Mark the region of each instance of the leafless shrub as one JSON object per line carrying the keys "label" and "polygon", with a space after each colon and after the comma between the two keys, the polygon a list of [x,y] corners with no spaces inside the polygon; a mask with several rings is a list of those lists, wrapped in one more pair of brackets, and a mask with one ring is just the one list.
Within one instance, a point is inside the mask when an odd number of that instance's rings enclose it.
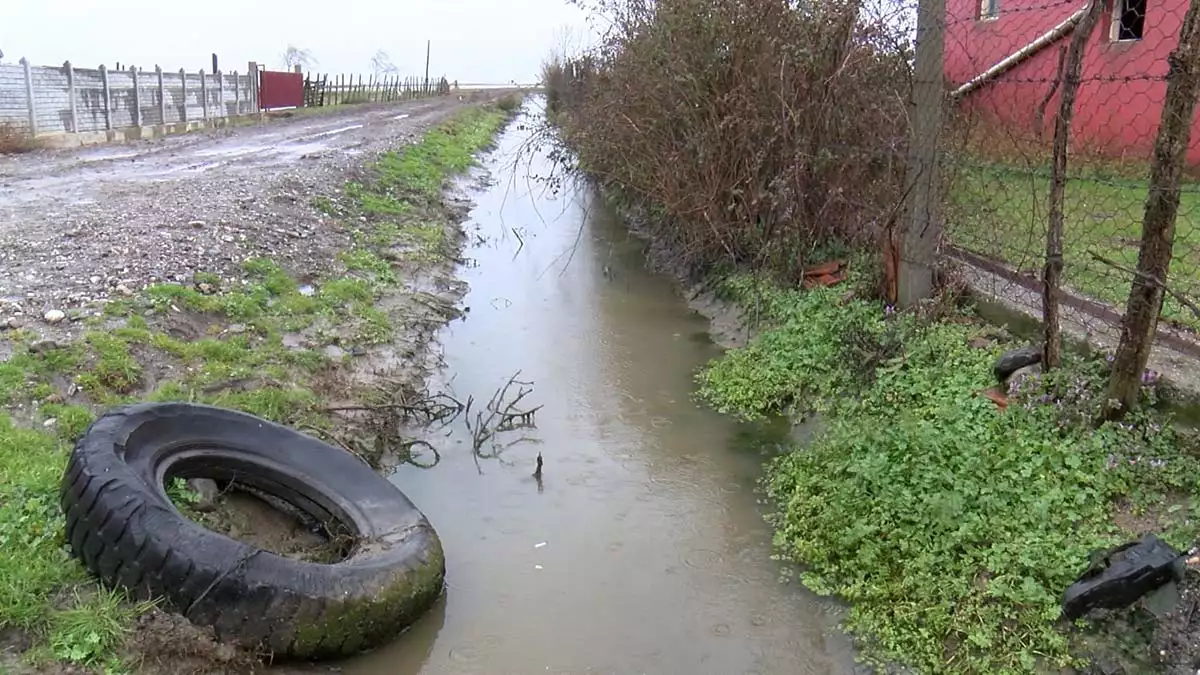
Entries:
{"label": "leafless shrub", "polygon": [[563,137],[577,154],[581,168],[602,182],[619,188],[623,197],[655,210],[653,237],[669,245],[692,270],[723,262],[763,266],[795,281],[814,250],[832,244],[868,243],[901,196],[911,49],[902,23],[860,0],[802,4],[785,0],[602,0],[595,10],[604,14],[611,29],[597,49],[582,57],[548,60],[542,76]]}
{"label": "leafless shrub", "polygon": [[[475,459],[495,459],[507,447],[530,439],[525,436],[501,445],[497,439],[500,434],[535,428],[535,415],[542,407],[522,408],[522,402],[533,392],[532,383],[518,380],[519,370],[494,392],[481,410],[472,395],[462,402],[450,393],[414,389],[408,379],[388,377],[380,373],[368,392],[362,392],[368,402],[324,407],[321,411],[336,415],[343,423],[340,429],[319,434],[376,467],[387,458],[407,462],[429,469],[440,461],[440,453],[434,445],[414,436],[421,430],[443,429],[461,420],[471,437]],[[418,446],[434,455],[432,462],[419,459],[413,451]]]}
{"label": "leafless shrub", "polygon": [[[533,391],[531,383],[517,380],[519,370],[499,389],[495,392],[482,411],[476,411],[474,421],[471,417],[471,408],[474,400],[469,398],[463,410],[465,424],[472,435],[474,450],[478,456],[487,457],[496,455],[504,448],[492,443],[498,433],[535,428],[535,414],[542,406],[525,409],[520,407],[521,401]],[[510,396],[510,391],[514,385],[518,386],[516,394]],[[489,452],[488,448],[490,442],[493,446]],[[510,444],[526,439],[518,439]]]}

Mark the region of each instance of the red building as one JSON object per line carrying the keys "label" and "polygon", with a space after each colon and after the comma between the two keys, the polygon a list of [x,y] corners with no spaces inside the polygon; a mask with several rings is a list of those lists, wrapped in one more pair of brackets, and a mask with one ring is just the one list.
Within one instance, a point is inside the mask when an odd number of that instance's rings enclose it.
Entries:
{"label": "red building", "polygon": [[[969,89],[958,104],[1011,128],[1032,132],[1037,130],[1038,109],[1045,109],[1042,133],[1049,138],[1059,103],[1055,86],[1061,57],[1087,2],[1083,0],[947,0],[947,22],[945,42],[945,74],[953,87]],[[1146,0],[1107,0],[1107,5],[1086,49],[1072,130],[1075,144],[1118,157],[1148,157],[1153,145],[1166,88],[1167,57],[1175,47],[1188,0],[1159,0],[1148,5]],[[1194,124],[1188,162],[1200,165],[1200,132]],[[988,79],[979,76],[999,65],[1002,73]]]}

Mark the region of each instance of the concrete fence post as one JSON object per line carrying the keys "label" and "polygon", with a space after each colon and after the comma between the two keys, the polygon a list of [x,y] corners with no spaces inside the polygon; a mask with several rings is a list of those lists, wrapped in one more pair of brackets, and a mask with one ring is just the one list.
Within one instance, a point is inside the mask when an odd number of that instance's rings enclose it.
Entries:
{"label": "concrete fence post", "polygon": [[155,69],[157,79],[158,95],[160,118],[160,124],[167,124],[166,111],[166,93],[163,74],[161,66],[156,65]]}
{"label": "concrete fence post", "polygon": [[185,123],[188,122],[188,102],[187,77],[185,69],[181,68],[179,72],[181,83],[181,96],[182,102],[180,110],[181,117],[181,121]]}
{"label": "concrete fence post", "polygon": [[201,97],[203,113],[203,119],[207,120],[209,116],[207,89],[207,77],[204,70],[202,68],[199,72],[201,84]]}
{"label": "concrete fence post", "polygon": [[236,70],[232,72],[232,76],[234,88],[235,116],[241,115],[241,89],[239,76]]}
{"label": "concrete fence post", "polygon": [[78,133],[79,129],[78,123],[77,102],[77,95],[74,70],[70,60],[64,62],[64,68],[67,79],[68,87],[69,110],[70,120],[70,127],[69,131],[73,133]]}
{"label": "concrete fence post", "polygon": [[223,72],[218,69],[215,73],[217,83],[218,95],[217,97],[218,105],[217,117],[225,117],[224,83]]}
{"label": "concrete fence post", "polygon": [[133,126],[142,126],[141,111],[141,99],[138,72],[136,67],[131,66],[130,70],[132,82],[133,94],[132,123]]}
{"label": "concrete fence post", "polygon": [[257,84],[258,80],[258,67],[256,62],[250,61],[248,65],[247,91],[248,97],[248,108],[250,113],[257,113],[259,109],[257,104],[258,100]]}
{"label": "concrete fence post", "polygon": [[906,220],[897,263],[898,303],[904,307],[910,307],[933,295],[934,287],[933,275],[937,244],[941,235],[940,179],[938,150],[945,102],[943,69],[945,0],[920,0],[917,13],[917,34],[914,60],[908,155],[905,181],[908,198]]}
{"label": "concrete fence post", "polygon": [[19,60],[23,68],[26,88],[28,119],[31,136],[37,134],[36,107],[31,67],[27,59],[23,57]]}
{"label": "concrete fence post", "polygon": [[99,69],[101,76],[105,126],[106,130],[112,130],[111,107],[111,97],[108,71],[106,65],[100,64]]}

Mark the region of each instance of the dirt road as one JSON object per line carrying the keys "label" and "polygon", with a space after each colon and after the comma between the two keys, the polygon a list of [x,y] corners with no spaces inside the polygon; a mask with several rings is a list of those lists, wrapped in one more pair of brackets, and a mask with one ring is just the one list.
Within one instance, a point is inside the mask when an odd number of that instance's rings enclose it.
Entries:
{"label": "dirt road", "polygon": [[256,125],[123,145],[0,157],[0,325],[28,327],[58,333],[69,321],[52,328],[44,320],[47,311],[60,310],[74,317],[85,307],[138,291],[148,284],[165,281],[187,282],[199,271],[225,275],[250,256],[268,256],[296,271],[318,274],[331,262],[329,251],[343,248],[345,235],[326,226],[331,223],[310,206],[313,197],[340,187],[347,170],[363,164],[370,155],[409,141],[469,103],[498,98],[506,92],[488,91],[400,103],[358,107],[330,113],[316,112]]}

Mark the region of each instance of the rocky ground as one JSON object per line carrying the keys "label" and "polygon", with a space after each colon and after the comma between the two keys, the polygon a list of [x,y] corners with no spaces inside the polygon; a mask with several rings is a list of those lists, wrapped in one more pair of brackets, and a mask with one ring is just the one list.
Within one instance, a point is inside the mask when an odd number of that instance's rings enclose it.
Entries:
{"label": "rocky ground", "polygon": [[504,92],[475,92],[395,104],[356,107],[330,114],[298,115],[261,124],[124,145],[0,157],[0,324],[28,328],[58,339],[71,334],[71,320],[109,299],[130,296],[150,284],[163,281],[190,282],[196,271],[232,275],[244,259],[269,256],[288,268],[319,274],[333,262],[330,252],[346,247],[346,233],[328,228],[329,218],[311,207],[312,198],[340,184],[349,172],[377,152],[412,140],[465,105],[497,97]]}

